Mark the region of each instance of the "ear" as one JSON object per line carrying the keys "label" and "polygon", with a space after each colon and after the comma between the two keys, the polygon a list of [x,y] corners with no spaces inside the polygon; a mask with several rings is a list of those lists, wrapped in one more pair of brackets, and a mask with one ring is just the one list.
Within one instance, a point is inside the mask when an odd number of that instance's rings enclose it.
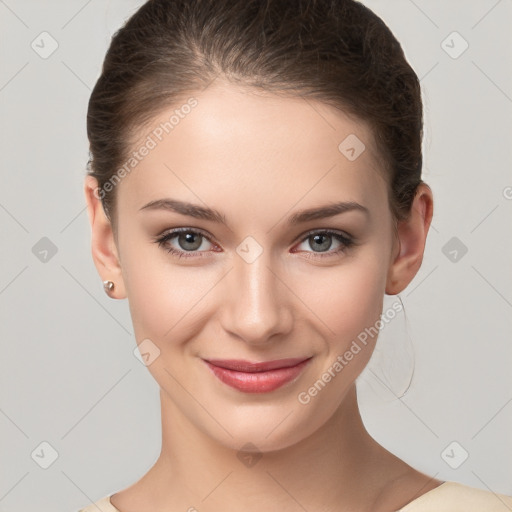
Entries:
{"label": "ear", "polygon": [[85,179],[84,190],[91,230],[92,248],[92,256],[97,270],[103,282],[109,280],[115,283],[114,289],[109,294],[110,298],[122,299],[126,298],[126,294],[124,282],[122,274],[120,261],[114,235],[110,221],[107,217],[100,199],[98,183],[95,177],[87,175]]}
{"label": "ear", "polygon": [[398,248],[388,271],[385,293],[389,295],[395,295],[404,290],[417,274],[422,262],[426,240],[433,214],[433,196],[430,187],[422,182],[418,188],[412,205],[409,219],[399,222],[397,226],[397,239],[396,244]]}

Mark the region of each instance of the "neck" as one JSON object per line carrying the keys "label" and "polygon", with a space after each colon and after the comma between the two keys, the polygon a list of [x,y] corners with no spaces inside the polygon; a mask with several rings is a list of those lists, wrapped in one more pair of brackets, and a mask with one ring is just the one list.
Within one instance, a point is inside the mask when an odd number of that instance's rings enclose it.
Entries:
{"label": "neck", "polygon": [[183,416],[166,393],[161,392],[162,422],[162,450],[159,458],[145,478],[152,491],[154,510],[218,510],[270,511],[323,510],[363,510],[361,504],[371,504],[382,490],[383,479],[389,479],[389,464],[395,457],[382,447],[368,434],[361,419],[354,385],[347,393],[341,405],[327,422],[310,436],[285,449],[262,453],[248,454],[241,460],[237,451],[221,445],[198,429]]}

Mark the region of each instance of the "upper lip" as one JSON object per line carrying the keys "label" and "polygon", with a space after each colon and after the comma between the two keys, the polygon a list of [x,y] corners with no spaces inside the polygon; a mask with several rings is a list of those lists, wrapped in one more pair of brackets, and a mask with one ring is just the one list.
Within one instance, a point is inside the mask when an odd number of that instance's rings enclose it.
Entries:
{"label": "upper lip", "polygon": [[227,369],[243,372],[261,372],[281,368],[286,368],[298,365],[298,364],[311,358],[309,357],[305,358],[290,358],[260,362],[253,362],[242,360],[230,360],[212,359],[204,360],[216,366]]}

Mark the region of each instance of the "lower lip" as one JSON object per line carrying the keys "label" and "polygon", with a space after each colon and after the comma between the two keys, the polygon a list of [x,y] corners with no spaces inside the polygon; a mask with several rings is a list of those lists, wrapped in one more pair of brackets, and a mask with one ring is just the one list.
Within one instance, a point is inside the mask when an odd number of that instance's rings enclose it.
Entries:
{"label": "lower lip", "polygon": [[263,393],[275,390],[298,377],[310,360],[310,358],[292,367],[282,368],[259,372],[242,372],[219,367],[214,365],[207,361],[204,361],[212,371],[216,377],[224,383],[240,391],[250,393]]}

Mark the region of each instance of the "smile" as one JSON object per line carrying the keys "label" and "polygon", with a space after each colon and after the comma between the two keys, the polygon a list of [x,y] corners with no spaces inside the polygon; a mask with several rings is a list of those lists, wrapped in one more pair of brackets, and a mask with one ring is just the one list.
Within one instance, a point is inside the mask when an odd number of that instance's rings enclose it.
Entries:
{"label": "smile", "polygon": [[248,393],[261,393],[270,392],[297,378],[312,358],[311,357],[306,359],[302,358],[284,359],[274,361],[251,363],[251,362],[236,360],[203,360],[217,378],[224,383],[240,391]]}

